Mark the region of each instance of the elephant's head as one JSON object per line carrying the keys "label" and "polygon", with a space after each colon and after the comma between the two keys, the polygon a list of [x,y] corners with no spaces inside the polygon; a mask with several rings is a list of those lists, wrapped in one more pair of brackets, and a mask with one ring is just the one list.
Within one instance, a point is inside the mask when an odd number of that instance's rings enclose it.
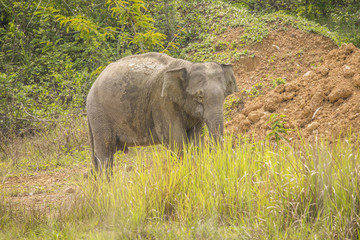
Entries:
{"label": "elephant's head", "polygon": [[165,97],[183,107],[186,113],[194,118],[205,121],[208,127],[210,133],[216,140],[222,137],[224,125],[223,114],[223,104],[225,97],[238,90],[231,65],[218,64],[216,63],[210,62],[208,63],[194,63],[190,68],[181,68],[170,70],[165,73],[162,93],[162,97]]}

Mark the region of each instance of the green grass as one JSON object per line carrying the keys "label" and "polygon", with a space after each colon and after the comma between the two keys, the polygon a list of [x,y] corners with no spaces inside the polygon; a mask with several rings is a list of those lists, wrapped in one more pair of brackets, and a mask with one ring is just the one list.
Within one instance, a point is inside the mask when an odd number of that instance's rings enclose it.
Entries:
{"label": "green grass", "polygon": [[[190,40],[178,51],[181,53],[173,53],[180,57],[194,62],[215,61],[222,63],[226,63],[238,60],[239,56],[245,56],[248,54],[243,54],[245,49],[250,45],[263,41],[272,30],[282,30],[286,31],[289,26],[297,29],[322,35],[331,39],[338,45],[348,42],[349,40],[344,34],[340,34],[335,31],[331,31],[325,26],[298,16],[294,16],[283,12],[278,12],[266,14],[254,14],[244,7],[240,6],[235,6],[221,1],[209,0],[189,3],[181,8],[184,13],[184,31],[180,35],[182,39],[189,38]],[[230,28],[234,28],[239,31],[237,39],[234,39],[230,42],[225,42],[221,36]]]}
{"label": "green grass", "polygon": [[[132,148],[129,155],[117,154],[114,175],[111,180],[75,178],[74,182],[80,189],[73,200],[47,211],[17,207],[9,202],[10,196],[1,188],[0,215],[0,239],[188,239],[359,239],[360,189],[359,141],[351,142],[351,137],[332,144],[324,140],[311,144],[301,142],[291,145],[281,141],[277,144],[269,142],[254,142],[240,136],[226,136],[223,147],[206,144],[200,148],[189,147],[182,160],[163,147]],[[2,171],[1,179],[14,174],[19,174],[18,163],[4,160],[2,164],[7,171]],[[59,159],[69,168],[83,162],[83,152],[72,152],[73,165],[67,162],[66,158]],[[42,159],[35,160],[38,152],[28,153],[33,159],[33,166],[39,165]],[[29,149],[29,145],[24,145],[24,150]],[[26,168],[29,172],[35,168]],[[90,162],[88,153],[86,159]]]}
{"label": "green grass", "polygon": [[87,125],[85,117],[78,117],[78,111],[76,110],[58,118],[55,122],[43,127],[42,131],[35,134],[24,137],[10,137],[6,140],[12,143],[8,144],[4,141],[0,143],[0,173],[10,167],[17,171],[11,171],[12,176],[22,174],[30,174],[37,171],[41,171],[59,169],[77,165],[83,165],[87,160],[89,154]]}

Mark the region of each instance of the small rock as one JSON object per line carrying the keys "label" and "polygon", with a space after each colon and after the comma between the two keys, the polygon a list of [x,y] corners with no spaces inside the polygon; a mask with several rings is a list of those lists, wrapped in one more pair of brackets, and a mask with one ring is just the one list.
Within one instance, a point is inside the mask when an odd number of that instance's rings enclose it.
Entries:
{"label": "small rock", "polygon": [[312,117],[313,111],[311,107],[310,106],[306,106],[302,112],[301,111],[300,118],[303,119],[308,119]]}
{"label": "small rock", "polygon": [[246,116],[244,114],[240,114],[236,117],[237,121],[244,121],[242,120],[246,119]]}
{"label": "small rock", "polygon": [[278,50],[280,50],[280,47],[276,45],[271,45]]}
{"label": "small rock", "polygon": [[240,123],[241,127],[241,129],[246,131],[250,129],[251,125],[251,123],[249,119],[246,119],[244,120]]}
{"label": "small rock", "polygon": [[300,120],[296,120],[294,123],[296,127],[297,126],[300,128],[305,128],[303,127],[307,124],[308,120],[304,120],[298,119]]}
{"label": "small rock", "polygon": [[313,72],[311,71],[306,72],[303,76],[306,77],[310,76]]}
{"label": "small rock", "polygon": [[360,103],[357,103],[353,105],[352,111],[355,113],[360,113]]}
{"label": "small rock", "polygon": [[346,54],[348,55],[353,53],[353,52],[357,50],[355,46],[351,43],[349,44],[345,44],[341,46],[341,49],[344,49]]}
{"label": "small rock", "polygon": [[286,85],[282,84],[278,86],[273,90],[277,93],[281,93],[285,91],[285,86]]}
{"label": "small rock", "polygon": [[281,101],[282,99],[279,94],[276,93],[269,96],[269,97],[265,99],[264,108],[265,111],[274,112],[278,106],[277,106]]}
{"label": "small rock", "polygon": [[262,107],[262,103],[261,102],[257,102],[259,103],[252,104],[248,106],[247,106],[243,109],[242,113],[246,116],[251,112],[256,110]]}
{"label": "small rock", "polygon": [[336,88],[333,89],[329,95],[329,100],[332,104],[333,103],[341,99],[346,99],[352,95],[353,93],[352,89],[348,86],[344,85],[346,86],[340,86]]}
{"label": "small rock", "polygon": [[348,68],[345,69],[344,67],[344,77],[347,78],[352,78],[355,74],[354,70],[353,70],[349,68],[347,69]]}
{"label": "small rock", "polygon": [[336,107],[339,106],[344,103],[345,100],[344,99],[340,99],[334,103],[334,107],[335,105]]}
{"label": "small rock", "polygon": [[291,100],[296,96],[296,92],[284,92],[286,93],[282,94],[282,97],[283,101],[287,101]]}
{"label": "small rock", "polygon": [[316,129],[320,126],[320,123],[315,121],[311,123],[307,126],[308,131],[309,130],[312,131]]}
{"label": "small rock", "polygon": [[285,90],[288,92],[292,92],[297,91],[299,90],[299,86],[298,88],[297,84],[293,83],[287,83],[283,86],[285,86]]}
{"label": "small rock", "polygon": [[246,119],[242,121],[242,124],[245,126],[250,126],[251,125],[251,121],[250,123],[249,119]]}
{"label": "small rock", "polygon": [[354,78],[353,76],[352,82],[353,86],[359,88],[360,86],[360,74],[357,74],[357,76],[356,74]]}
{"label": "small rock", "polygon": [[259,121],[259,120],[261,116],[259,112],[255,111],[252,112],[251,111],[248,115],[248,119],[252,122],[254,123],[258,121]]}
{"label": "small rock", "polygon": [[311,99],[311,103],[314,108],[315,108],[321,105],[324,99],[325,99],[325,94],[321,91],[319,91],[315,93]]}
{"label": "small rock", "polygon": [[264,120],[268,121],[271,115],[271,113],[267,111],[266,111],[262,113],[262,117],[260,117]]}
{"label": "small rock", "polygon": [[326,67],[321,67],[319,70],[320,74],[325,77],[326,76],[329,74],[329,69]]}

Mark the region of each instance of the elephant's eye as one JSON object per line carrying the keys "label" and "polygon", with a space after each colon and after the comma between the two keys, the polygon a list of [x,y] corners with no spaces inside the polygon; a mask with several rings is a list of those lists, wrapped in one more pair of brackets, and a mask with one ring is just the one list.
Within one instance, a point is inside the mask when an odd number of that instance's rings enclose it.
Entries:
{"label": "elephant's eye", "polygon": [[203,90],[201,89],[197,91],[194,97],[195,101],[197,101],[197,102],[202,104],[203,102],[203,97],[204,93],[203,95]]}
{"label": "elephant's eye", "polygon": [[200,95],[196,95],[194,98],[195,102],[196,100],[197,102],[202,104],[203,102],[203,96]]}

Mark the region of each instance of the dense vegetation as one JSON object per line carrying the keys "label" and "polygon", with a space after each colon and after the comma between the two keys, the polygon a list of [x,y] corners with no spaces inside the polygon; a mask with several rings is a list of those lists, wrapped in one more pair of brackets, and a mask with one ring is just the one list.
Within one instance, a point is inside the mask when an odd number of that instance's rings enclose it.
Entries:
{"label": "dense vegetation", "polygon": [[360,34],[359,30],[360,22],[360,2],[356,0],[286,0],[288,1],[280,0],[230,0],[228,1],[234,4],[239,4],[247,7],[251,10],[257,12],[266,12],[283,11],[291,14],[295,14],[317,22],[330,28],[330,30],[340,32],[346,40],[353,43],[359,47],[360,45]]}
{"label": "dense vegetation", "polygon": [[[340,45],[343,41],[356,40],[341,34],[331,33],[327,29],[298,17],[279,13],[255,16],[249,11],[260,9],[284,9],[303,15],[317,15],[326,16],[337,14],[333,7],[351,9],[341,16],[349,25],[357,26],[359,20],[353,16],[357,3],[349,1],[335,2],[319,5],[317,1],[280,1],[230,1],[234,3],[247,4],[249,9],[239,6],[235,8],[220,2],[207,6],[206,1],[171,1],[155,0],[151,1],[131,0],[124,1],[112,0],[105,1],[97,0],[87,1],[86,5],[81,1],[13,1],[5,0],[0,2],[0,50],[0,134],[8,136],[35,132],[57,121],[71,109],[81,113],[87,91],[99,73],[108,63],[127,55],[150,51],[159,51],[196,61],[203,61],[215,58],[219,61],[228,61],[236,59],[243,54],[236,51],[237,45],[260,41],[265,37],[270,29],[277,26],[270,23],[279,20],[305,30],[317,32],[329,36]],[[236,42],[231,45],[214,46],[214,37],[225,30],[227,26],[242,26],[245,30],[240,42]],[[228,50],[225,54],[214,54],[220,48]],[[307,14],[303,14],[301,6],[305,7]],[[196,54],[189,54],[195,50]]]}
{"label": "dense vegetation", "polygon": [[[41,125],[49,123],[55,119],[71,106],[80,107],[84,105],[84,97],[92,82],[105,65],[123,56],[135,53],[153,50],[159,51],[172,46],[163,46],[166,36],[157,31],[154,25],[154,19],[150,16],[144,3],[138,0],[124,1],[88,1],[84,6],[82,1],[30,1],[1,1],[1,14],[0,37],[1,41],[0,70],[1,97],[0,124],[1,132],[18,134],[35,130]],[[153,10],[160,12],[162,7],[154,3]]]}

